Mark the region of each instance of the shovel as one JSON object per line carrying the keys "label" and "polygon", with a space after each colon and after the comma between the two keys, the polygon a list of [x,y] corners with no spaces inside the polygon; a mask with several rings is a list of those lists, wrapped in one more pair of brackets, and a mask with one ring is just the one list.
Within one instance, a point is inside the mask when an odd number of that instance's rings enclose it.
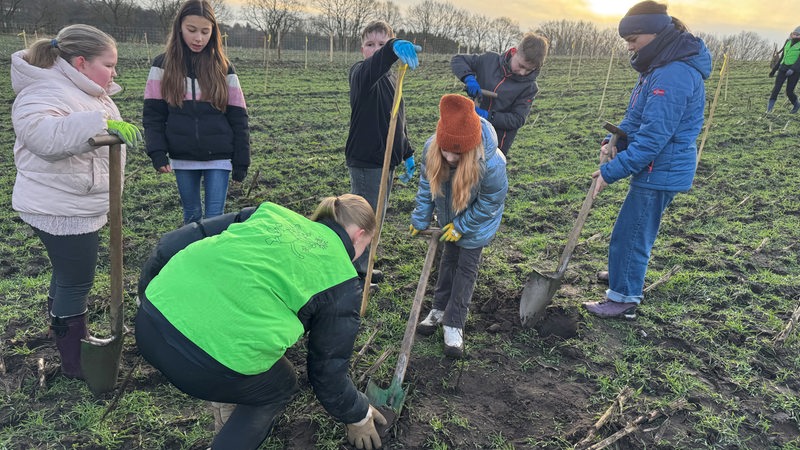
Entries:
{"label": "shovel", "polygon": [[[592,182],[578,215],[576,222],[570,234],[566,245],[561,255],[556,273],[552,275],[544,275],[535,270],[531,274],[523,290],[520,302],[520,318],[523,326],[532,326],[540,319],[542,314],[561,285],[561,281],[578,240],[583,226],[587,218],[593,202],[593,194],[598,179],[594,178]],[[609,151],[613,151],[619,138],[626,136],[624,131],[607,121],[603,127],[612,133],[608,145]],[[603,154],[600,161],[601,165],[608,161],[608,156]]]}
{"label": "shovel", "polygon": [[441,231],[440,229],[423,230],[419,233],[430,235],[429,244],[415,295],[401,346],[397,364],[394,375],[389,388],[383,390],[370,379],[365,392],[371,404],[376,407],[390,408],[398,417],[406,397],[407,390],[402,387],[404,377],[408,364],[415,337],[416,327],[427,284],[435,257]]}
{"label": "shovel", "polygon": [[117,136],[105,135],[88,139],[91,146],[109,146],[109,211],[110,241],[109,250],[111,262],[111,296],[110,300],[111,338],[101,340],[95,339],[81,340],[81,367],[85,381],[92,393],[96,396],[113,390],[118,376],[123,340],[123,312],[122,308],[123,288],[122,212],[121,195],[122,188],[121,141]]}

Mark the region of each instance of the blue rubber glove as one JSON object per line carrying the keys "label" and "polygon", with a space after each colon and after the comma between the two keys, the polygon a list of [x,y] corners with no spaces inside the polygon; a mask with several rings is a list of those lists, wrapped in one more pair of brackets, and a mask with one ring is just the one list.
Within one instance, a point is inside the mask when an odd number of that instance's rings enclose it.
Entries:
{"label": "blue rubber glove", "polygon": [[408,183],[414,175],[415,171],[415,163],[414,156],[412,155],[405,160],[405,166],[406,172],[402,174],[398,177],[400,181],[404,183]]}
{"label": "blue rubber glove", "polygon": [[789,77],[793,75],[795,73],[793,69],[788,69],[786,72],[786,76]]}
{"label": "blue rubber glove", "polygon": [[476,113],[481,117],[485,119],[489,120],[489,111],[486,110],[482,108],[476,106],[475,109]]}
{"label": "blue rubber glove", "polygon": [[412,70],[417,68],[419,64],[417,54],[422,48],[406,40],[399,39],[394,41],[393,46],[393,50],[403,64],[407,64]]}
{"label": "blue rubber glove", "polygon": [[465,87],[467,92],[470,97],[475,98],[482,98],[481,88],[475,77],[472,75],[467,75],[464,79]]}

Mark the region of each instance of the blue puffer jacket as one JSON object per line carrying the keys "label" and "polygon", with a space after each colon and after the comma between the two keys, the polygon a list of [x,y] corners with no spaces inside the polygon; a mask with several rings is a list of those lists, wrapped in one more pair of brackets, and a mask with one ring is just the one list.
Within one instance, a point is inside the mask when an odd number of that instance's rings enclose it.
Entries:
{"label": "blue puffer jacket", "polygon": [[419,230],[428,229],[435,208],[439,226],[442,227],[449,223],[453,222],[456,230],[462,233],[462,237],[454,244],[467,249],[477,248],[485,246],[492,240],[498,229],[501,221],[508,184],[506,173],[506,159],[498,149],[497,136],[493,127],[487,120],[481,119],[484,154],[481,160],[481,177],[479,182],[473,189],[467,208],[457,215],[452,211],[451,186],[448,181],[443,188],[443,196],[432,198],[429,181],[426,176],[426,166],[425,161],[430,144],[435,135],[428,139],[424,147],[420,172],[420,180],[416,200],[416,207],[412,213],[411,220],[413,227]]}
{"label": "blue puffer jacket", "polygon": [[658,58],[640,75],[638,84],[632,93],[627,111],[619,127],[627,133],[627,147],[612,160],[601,167],[602,178],[609,184],[632,175],[631,185],[657,190],[674,191],[685,191],[691,188],[696,168],[697,154],[696,140],[703,126],[705,97],[704,80],[710,76],[712,66],[710,54],[703,41],[684,32],[672,48],[668,48],[668,62]]}

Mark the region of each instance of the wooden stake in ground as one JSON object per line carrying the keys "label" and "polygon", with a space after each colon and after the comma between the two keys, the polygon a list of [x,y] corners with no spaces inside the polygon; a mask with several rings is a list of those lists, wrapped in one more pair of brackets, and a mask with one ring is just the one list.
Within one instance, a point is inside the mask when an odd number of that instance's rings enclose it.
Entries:
{"label": "wooden stake in ground", "polygon": [[612,49],[607,72],[605,83],[603,89],[600,103],[598,113],[598,117],[602,117],[602,113],[604,100],[606,93],[607,87],[609,82],[611,70],[613,65],[614,55],[615,51]]}
{"label": "wooden stake in ground", "polygon": [[720,71],[720,75],[710,109],[708,117],[705,123],[705,127],[697,153],[697,159],[696,166],[699,166],[701,156],[712,122],[714,114],[721,88],[723,79],[726,75],[728,64],[727,66],[728,57],[727,53],[723,55],[723,62]]}
{"label": "wooden stake in ground", "polygon": [[408,65],[403,63],[399,70],[396,84],[384,157],[376,212],[377,226],[371,242],[367,269],[364,280],[364,284],[360,314],[363,317],[365,313],[369,297],[371,280],[375,256],[380,237],[384,215],[384,207],[388,194],[387,190],[389,169],[391,162],[391,158],[396,131],[399,108],[402,97],[402,84]]}

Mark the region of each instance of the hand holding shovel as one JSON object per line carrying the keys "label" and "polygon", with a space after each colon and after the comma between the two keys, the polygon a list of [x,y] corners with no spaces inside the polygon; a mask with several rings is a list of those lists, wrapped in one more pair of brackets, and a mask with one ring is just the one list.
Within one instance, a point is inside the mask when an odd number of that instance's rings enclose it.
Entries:
{"label": "hand holding shovel", "polygon": [[[597,170],[593,175],[593,180],[579,213],[575,224],[569,236],[568,241],[561,255],[556,273],[551,276],[542,274],[534,270],[531,274],[523,290],[520,302],[520,318],[523,326],[532,326],[541,318],[544,311],[561,285],[561,281],[578,240],[583,226],[587,218],[595,196],[606,184]],[[615,148],[617,140],[621,137],[625,137],[624,131],[607,121],[603,128],[613,133],[606,148]],[[608,154],[604,152],[601,155],[601,165],[608,160]]]}

